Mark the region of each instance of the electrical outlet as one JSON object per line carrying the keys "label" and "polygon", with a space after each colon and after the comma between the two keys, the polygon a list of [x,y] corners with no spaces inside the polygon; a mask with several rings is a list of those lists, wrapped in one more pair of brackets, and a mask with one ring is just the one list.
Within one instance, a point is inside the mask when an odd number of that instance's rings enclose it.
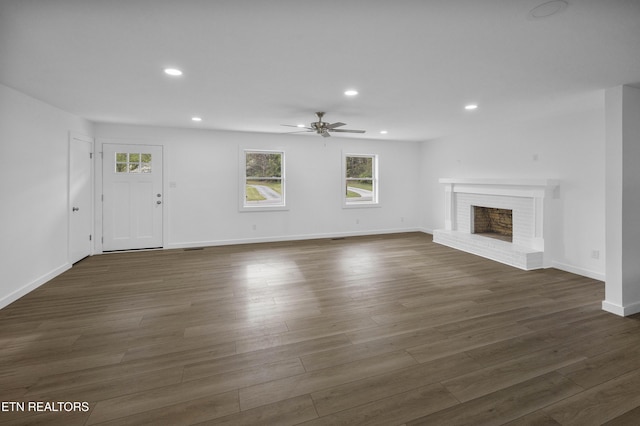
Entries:
{"label": "electrical outlet", "polygon": [[253,230],[255,231],[257,228],[256,224],[253,224],[252,227]]}
{"label": "electrical outlet", "polygon": [[355,223],[358,224],[360,223],[360,219],[356,219]]}
{"label": "electrical outlet", "polygon": [[401,217],[400,220],[402,222],[404,222],[405,218],[404,220],[404,217]]}
{"label": "electrical outlet", "polygon": [[594,259],[599,259],[600,253],[599,255],[599,250],[596,250],[594,248],[591,252],[591,258]]}

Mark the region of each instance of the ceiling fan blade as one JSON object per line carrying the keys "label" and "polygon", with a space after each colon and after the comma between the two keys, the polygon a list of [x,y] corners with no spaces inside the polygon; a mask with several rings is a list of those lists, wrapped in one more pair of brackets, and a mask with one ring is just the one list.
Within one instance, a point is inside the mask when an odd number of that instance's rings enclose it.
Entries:
{"label": "ceiling fan blade", "polygon": [[313,130],[309,127],[301,127],[297,125],[293,125],[281,124],[281,126],[292,127],[297,128],[301,128],[309,130]]}
{"label": "ceiling fan blade", "polygon": [[313,130],[300,130],[302,131],[285,132],[279,133],[281,134],[285,134],[302,133],[306,133],[313,132]]}
{"label": "ceiling fan blade", "polygon": [[325,125],[327,126],[325,127],[329,129],[334,129],[338,127],[346,125],[346,123],[338,122],[330,124]]}
{"label": "ceiling fan blade", "polygon": [[335,132],[355,133],[365,133],[365,130],[360,130],[342,129],[329,129],[330,131]]}

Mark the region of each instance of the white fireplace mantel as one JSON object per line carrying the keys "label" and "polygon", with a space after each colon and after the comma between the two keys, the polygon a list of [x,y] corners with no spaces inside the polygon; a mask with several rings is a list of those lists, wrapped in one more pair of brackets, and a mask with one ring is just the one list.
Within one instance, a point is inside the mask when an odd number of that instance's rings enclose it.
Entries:
{"label": "white fireplace mantel", "polygon": [[[481,178],[440,178],[439,182],[445,185],[445,229],[434,231],[434,241],[446,245],[526,269],[533,269],[544,267],[544,246],[545,199],[558,197],[559,181],[551,179],[503,179]],[[499,242],[493,239],[472,234],[469,217],[471,205],[512,209],[514,217],[513,243]]]}
{"label": "white fireplace mantel", "polygon": [[555,192],[559,186],[559,181],[550,179],[503,179],[481,178],[440,178],[439,182],[444,184],[453,192],[481,193],[486,194],[505,195],[538,198],[557,198]]}

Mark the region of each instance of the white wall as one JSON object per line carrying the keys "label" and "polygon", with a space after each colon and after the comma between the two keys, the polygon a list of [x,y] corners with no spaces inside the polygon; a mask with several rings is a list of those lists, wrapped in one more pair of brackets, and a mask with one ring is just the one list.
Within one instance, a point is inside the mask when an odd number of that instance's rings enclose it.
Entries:
{"label": "white wall", "polygon": [[[166,227],[164,246],[168,248],[207,245],[383,233],[418,230],[419,219],[419,144],[415,142],[392,142],[334,137],[324,138],[314,135],[263,134],[104,124],[95,124],[96,150],[104,143],[133,143],[163,145],[164,149],[165,167],[164,172]],[[281,149],[285,150],[287,186],[286,193],[289,210],[268,212],[239,212],[239,154],[241,149]],[[379,154],[380,186],[379,190],[381,208],[342,209],[341,195],[342,151],[353,153]],[[97,169],[96,190],[99,195],[101,186],[100,171]],[[101,218],[97,217],[97,228],[101,228]]]}
{"label": "white wall", "polygon": [[[548,178],[560,180],[560,199],[552,201],[555,219],[551,225],[554,233],[550,241],[545,241],[546,249],[551,250],[553,267],[603,280],[605,271],[605,165],[604,90],[563,102],[556,110],[523,120],[517,111],[485,126],[450,137],[422,143],[421,180],[424,186],[422,211],[424,228],[430,230],[444,228],[444,188],[437,180],[442,177],[505,178]],[[592,259],[592,250],[599,250],[599,259]]]}
{"label": "white wall", "polygon": [[68,229],[67,214],[69,132],[74,131],[91,136],[92,128],[90,122],[51,106],[5,86],[0,85],[0,282],[0,309],[70,267],[68,260]]}

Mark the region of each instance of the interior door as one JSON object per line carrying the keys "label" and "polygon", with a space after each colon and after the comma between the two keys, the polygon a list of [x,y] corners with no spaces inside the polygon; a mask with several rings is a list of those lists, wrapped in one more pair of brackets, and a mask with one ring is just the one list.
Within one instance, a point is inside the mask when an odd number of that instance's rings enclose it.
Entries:
{"label": "interior door", "polygon": [[74,263],[90,255],[92,251],[93,216],[92,211],[92,160],[93,142],[90,138],[71,135],[69,145],[69,249],[69,263]]}
{"label": "interior door", "polygon": [[162,147],[151,145],[135,145],[103,144],[103,251],[125,250],[163,247],[163,232]]}

